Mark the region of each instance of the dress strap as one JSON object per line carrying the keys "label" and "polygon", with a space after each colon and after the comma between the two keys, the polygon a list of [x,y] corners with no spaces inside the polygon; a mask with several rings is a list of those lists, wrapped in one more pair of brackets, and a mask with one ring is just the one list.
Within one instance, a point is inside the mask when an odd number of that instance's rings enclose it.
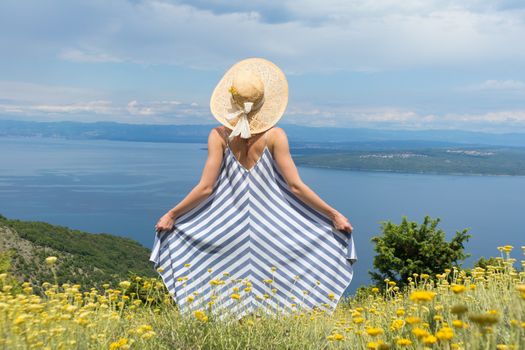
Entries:
{"label": "dress strap", "polygon": [[230,145],[229,142],[229,136],[227,132],[227,128],[223,126],[221,130],[223,131],[221,133],[226,142],[226,146],[228,149]]}

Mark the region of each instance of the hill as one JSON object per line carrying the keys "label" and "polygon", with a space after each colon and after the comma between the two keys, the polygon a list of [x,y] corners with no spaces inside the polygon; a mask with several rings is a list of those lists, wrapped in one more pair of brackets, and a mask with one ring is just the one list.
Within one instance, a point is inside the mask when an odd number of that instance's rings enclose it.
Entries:
{"label": "hill", "polygon": [[413,173],[452,174],[487,175],[525,175],[525,148],[469,147],[451,147],[449,148],[416,148],[389,150],[340,150],[333,152],[306,153],[296,156],[295,160],[297,165],[303,166],[360,171],[373,171]]}
{"label": "hill", "polygon": [[[22,121],[7,115],[0,115],[0,137],[14,136],[33,137],[51,137],[71,139],[93,139],[123,141],[172,142],[206,143],[208,133],[213,126],[219,125],[218,123],[203,125],[190,125],[130,124],[104,121],[96,122],[89,122],[66,121],[54,122]],[[338,147],[343,143],[345,148],[350,146],[368,149],[371,145],[384,142],[418,142],[447,144],[493,145],[512,147],[525,147],[525,135],[521,133],[507,133],[503,134],[457,130],[387,130],[360,128],[322,127],[313,127],[282,123],[277,124],[286,131],[292,146],[311,146],[320,143]]]}
{"label": "hill", "polygon": [[49,256],[57,256],[56,271],[58,284],[67,283],[82,284],[80,286],[99,287],[106,282],[113,286],[119,281],[126,278],[130,272],[141,276],[152,277],[158,276],[148,259],[151,250],[128,238],[103,233],[95,234],[38,221],[25,221],[6,218],[0,214],[0,274],[8,269],[11,274],[21,281],[30,281],[38,285],[45,281],[55,281],[44,259]]}

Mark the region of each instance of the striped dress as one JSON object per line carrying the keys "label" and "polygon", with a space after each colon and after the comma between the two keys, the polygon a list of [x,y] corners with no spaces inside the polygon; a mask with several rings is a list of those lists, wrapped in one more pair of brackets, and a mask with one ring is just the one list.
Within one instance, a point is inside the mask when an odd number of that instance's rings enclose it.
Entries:
{"label": "striped dress", "polygon": [[331,314],[353,277],[353,265],[357,260],[352,234],[334,228],[330,218],[306,204],[291,191],[266,145],[261,156],[251,169],[246,169],[236,158],[228,144],[226,148],[218,177],[214,185],[211,195],[187,212],[176,219],[173,231],[156,232],[150,259],[182,313],[200,310],[222,318],[229,313],[239,318],[248,313],[261,312],[276,314],[281,313],[287,314],[300,310],[322,309]]}

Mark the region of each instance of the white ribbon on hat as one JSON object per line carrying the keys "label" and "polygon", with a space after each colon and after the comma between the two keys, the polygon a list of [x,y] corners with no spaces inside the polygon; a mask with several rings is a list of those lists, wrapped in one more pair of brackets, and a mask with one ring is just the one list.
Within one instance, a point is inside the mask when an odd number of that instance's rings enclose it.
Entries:
{"label": "white ribbon on hat", "polygon": [[253,102],[244,102],[242,108],[235,103],[231,103],[237,110],[233,112],[226,115],[226,119],[231,120],[235,118],[240,116],[240,118],[236,124],[233,130],[229,136],[230,141],[237,135],[241,135],[242,138],[250,138],[251,134],[248,119],[248,114],[253,110],[258,110],[262,105],[264,100],[264,96],[254,107]]}

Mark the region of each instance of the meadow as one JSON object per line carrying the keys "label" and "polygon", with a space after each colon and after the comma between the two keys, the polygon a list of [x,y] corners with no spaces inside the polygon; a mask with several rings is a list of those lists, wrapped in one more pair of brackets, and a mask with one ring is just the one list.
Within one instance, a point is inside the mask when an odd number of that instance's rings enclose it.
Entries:
{"label": "meadow", "polygon": [[[408,288],[399,288],[394,281],[385,280],[383,286],[377,287],[370,286],[354,296],[341,299],[333,313],[324,306],[309,310],[300,310],[288,315],[273,316],[268,314],[246,316],[239,321],[232,318],[221,318],[213,312],[213,304],[189,314],[181,314],[159,278],[134,276],[115,285],[105,284],[102,292],[92,287],[90,291],[80,292],[80,285],[47,282],[35,286],[28,282],[19,283],[8,273],[0,273],[0,349],[272,349],[525,349],[525,260],[520,260],[521,269],[513,267],[518,260],[511,256],[513,246],[500,246],[500,256],[492,260],[492,265],[470,269],[451,268],[434,275],[414,273],[408,280]],[[248,284],[242,291],[232,286],[231,297],[240,301],[246,293],[252,292]],[[46,259],[47,267],[53,271],[58,258],[51,256]],[[271,298],[271,293],[260,297]],[[224,283],[230,283],[225,275]]]}

